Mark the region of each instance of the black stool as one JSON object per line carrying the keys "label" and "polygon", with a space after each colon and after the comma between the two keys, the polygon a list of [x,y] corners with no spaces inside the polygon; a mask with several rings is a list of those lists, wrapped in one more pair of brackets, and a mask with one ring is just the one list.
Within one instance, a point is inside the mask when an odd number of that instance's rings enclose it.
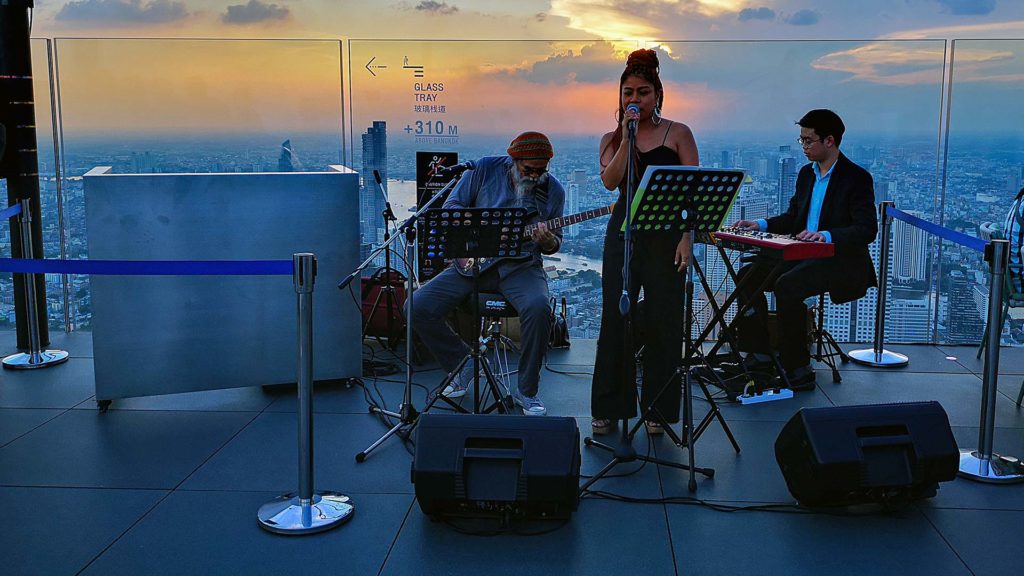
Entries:
{"label": "black stool", "polygon": [[834,358],[839,357],[842,364],[848,363],[849,358],[841,349],[834,338],[824,327],[824,306],[825,292],[818,295],[814,326],[811,336],[813,349],[812,358],[827,365],[831,370],[834,383],[843,382]]}
{"label": "black stool", "polygon": [[[511,393],[512,387],[511,378],[518,370],[511,370],[508,358],[508,350],[519,352],[519,347],[509,337],[502,333],[503,319],[507,318],[518,317],[518,312],[500,292],[479,292],[479,317],[474,319],[475,333],[475,342],[466,342],[472,346],[477,346],[480,352],[494,369],[494,374],[505,392]],[[473,312],[472,293],[459,306],[459,310],[472,317]]]}

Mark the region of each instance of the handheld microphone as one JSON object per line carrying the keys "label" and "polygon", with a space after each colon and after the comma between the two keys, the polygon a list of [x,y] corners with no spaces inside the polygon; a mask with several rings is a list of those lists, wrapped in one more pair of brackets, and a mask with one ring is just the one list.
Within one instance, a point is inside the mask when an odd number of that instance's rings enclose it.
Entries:
{"label": "handheld microphone", "polygon": [[475,169],[475,161],[469,160],[452,166],[442,167],[437,170],[437,176],[451,176],[460,174],[465,171]]}
{"label": "handheld microphone", "polygon": [[[635,103],[630,103],[626,108],[626,112],[632,112],[636,114],[640,114],[640,109],[639,105]],[[627,126],[631,130],[636,130],[637,119],[630,119]]]}

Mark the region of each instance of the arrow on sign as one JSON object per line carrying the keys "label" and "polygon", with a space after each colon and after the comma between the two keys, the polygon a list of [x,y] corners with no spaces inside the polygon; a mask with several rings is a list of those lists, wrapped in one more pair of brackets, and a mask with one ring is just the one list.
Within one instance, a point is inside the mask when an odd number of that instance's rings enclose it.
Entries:
{"label": "arrow on sign", "polygon": [[376,76],[373,69],[385,69],[388,67],[385,65],[372,65],[376,57],[375,56],[370,59],[365,66],[367,70],[371,75]]}

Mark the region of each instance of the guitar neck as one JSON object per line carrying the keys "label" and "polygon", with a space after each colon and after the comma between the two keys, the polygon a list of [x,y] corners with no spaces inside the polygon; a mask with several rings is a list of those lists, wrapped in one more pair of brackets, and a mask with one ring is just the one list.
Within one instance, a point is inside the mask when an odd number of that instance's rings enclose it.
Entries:
{"label": "guitar neck", "polygon": [[524,237],[532,236],[533,232],[538,228],[540,224],[544,224],[548,230],[555,230],[592,219],[611,214],[614,204],[607,206],[585,211],[579,213],[530,224],[524,227]]}

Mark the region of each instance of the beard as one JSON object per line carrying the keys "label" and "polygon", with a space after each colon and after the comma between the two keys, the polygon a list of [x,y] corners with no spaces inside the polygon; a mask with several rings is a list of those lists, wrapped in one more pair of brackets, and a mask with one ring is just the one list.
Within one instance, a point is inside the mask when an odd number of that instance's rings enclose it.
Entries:
{"label": "beard", "polygon": [[533,191],[534,188],[546,181],[547,174],[544,174],[539,177],[535,177],[527,176],[521,173],[518,166],[513,165],[512,177],[515,188],[516,198],[520,200]]}

